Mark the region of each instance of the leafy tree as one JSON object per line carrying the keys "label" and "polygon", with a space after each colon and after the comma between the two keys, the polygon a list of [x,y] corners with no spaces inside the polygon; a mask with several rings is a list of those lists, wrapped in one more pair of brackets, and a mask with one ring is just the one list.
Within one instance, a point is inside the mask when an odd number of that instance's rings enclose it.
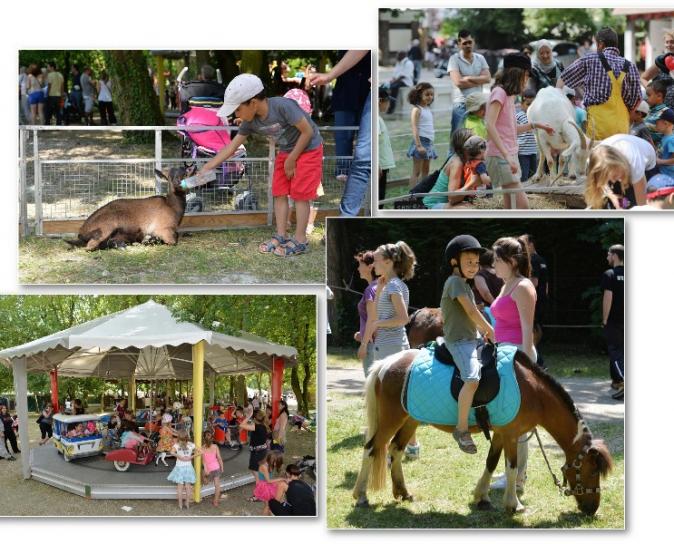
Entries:
{"label": "leafy tree", "polygon": [[477,48],[494,49],[516,47],[527,40],[528,36],[524,21],[522,8],[504,9],[462,8],[454,11],[452,15],[445,22],[442,28],[443,33],[455,39],[461,28],[469,29],[476,42]]}

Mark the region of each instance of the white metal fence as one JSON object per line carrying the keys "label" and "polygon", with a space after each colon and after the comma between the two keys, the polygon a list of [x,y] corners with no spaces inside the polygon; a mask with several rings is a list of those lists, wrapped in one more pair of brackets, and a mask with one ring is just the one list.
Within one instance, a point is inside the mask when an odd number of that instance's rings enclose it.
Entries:
{"label": "white metal fence", "polygon": [[[154,127],[102,126],[87,127],[21,126],[19,132],[19,154],[20,216],[21,234],[27,235],[33,226],[35,234],[43,234],[43,222],[47,220],[68,220],[85,218],[107,202],[119,198],[139,198],[166,193],[165,184],[157,182],[154,170],[186,162],[204,164],[209,158],[182,158],[173,156],[165,157],[162,136],[163,131],[210,130],[236,130],[236,127],[186,127],[158,126]],[[262,211],[267,213],[267,223],[271,225],[273,213],[273,199],[271,195],[271,182],[276,149],[274,142],[270,140],[266,157],[248,157],[226,161],[216,182],[192,190],[188,196],[186,214],[229,214]],[[45,159],[41,153],[42,135],[48,131],[114,132],[137,131],[154,132],[154,158],[93,158]],[[324,158],[322,182],[324,194],[313,202],[320,209],[334,209],[338,207],[344,185],[335,174],[351,161],[352,157],[342,157],[326,154]],[[357,131],[359,127],[320,127],[323,133],[345,130]]]}

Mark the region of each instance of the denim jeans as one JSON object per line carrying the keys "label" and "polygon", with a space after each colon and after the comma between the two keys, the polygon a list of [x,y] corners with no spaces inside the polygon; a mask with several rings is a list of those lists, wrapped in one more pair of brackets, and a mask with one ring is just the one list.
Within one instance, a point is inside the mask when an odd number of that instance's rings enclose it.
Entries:
{"label": "denim jeans", "polygon": [[537,154],[531,154],[529,155],[518,155],[518,158],[521,169],[521,182],[527,181],[536,171],[537,165]]}
{"label": "denim jeans", "polygon": [[371,92],[367,98],[360,118],[359,129],[354,152],[354,156],[348,178],[346,182],[340,204],[340,216],[356,216],[359,212],[364,200],[366,193],[370,186],[371,170]]}
{"label": "denim jeans", "polygon": [[450,137],[457,130],[463,127],[467,116],[466,105],[462,102],[454,104],[452,111],[451,126],[451,130]]}
{"label": "denim jeans", "polygon": [[[350,130],[336,130],[334,135],[335,141],[335,152],[338,157],[351,157],[353,153],[354,135],[354,131]],[[354,126],[359,122],[358,111],[334,111],[334,123],[335,127],[346,126]],[[337,163],[335,175],[348,175],[349,171],[349,166],[350,160],[346,159],[337,159]]]}

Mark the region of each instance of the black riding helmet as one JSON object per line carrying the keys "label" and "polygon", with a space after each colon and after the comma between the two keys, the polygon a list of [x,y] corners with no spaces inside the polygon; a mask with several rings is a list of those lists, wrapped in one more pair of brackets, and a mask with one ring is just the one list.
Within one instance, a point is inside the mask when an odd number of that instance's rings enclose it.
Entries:
{"label": "black riding helmet", "polygon": [[[481,254],[488,250],[486,248],[482,247],[477,239],[471,235],[463,234],[455,237],[447,244],[445,251],[445,261],[453,268],[450,261],[455,257],[458,262],[460,253],[467,251],[475,251]],[[459,263],[459,270],[463,278],[464,275]]]}

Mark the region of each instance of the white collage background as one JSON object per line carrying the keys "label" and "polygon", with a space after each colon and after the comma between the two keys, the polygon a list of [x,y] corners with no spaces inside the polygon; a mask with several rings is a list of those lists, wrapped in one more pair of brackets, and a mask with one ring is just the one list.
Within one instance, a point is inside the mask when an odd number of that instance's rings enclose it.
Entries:
{"label": "white collage background", "polygon": [[[248,541],[284,544],[335,542],[435,541],[470,542],[492,540],[507,543],[533,539],[537,541],[617,541],[663,542],[671,532],[672,444],[669,420],[674,374],[674,287],[674,214],[626,214],[627,321],[626,470],[626,532],[536,531],[369,531],[327,531],[325,520],[325,496],[320,492],[318,520],[264,519],[151,519],[141,520],[105,519],[0,519],[0,543],[46,541],[67,542],[191,542]],[[2,101],[0,213],[0,294],[131,293],[309,293],[318,295],[321,331],[325,333],[325,294],[323,286],[151,287],[21,287],[17,280],[17,206],[18,152],[16,95],[17,51],[21,49],[135,49],[326,49],[377,49],[377,9],[381,7],[541,7],[535,2],[426,1],[336,0],[225,0],[218,2],[198,3],[173,0],[129,0],[81,2],[36,1],[3,3],[0,36],[3,74]],[[320,334],[319,393],[320,424],[325,424],[325,354],[324,334]],[[634,2],[591,2],[592,7],[635,7]],[[587,2],[554,2],[555,7],[588,7]],[[324,461],[325,439],[323,427],[319,433],[319,457]],[[583,213],[546,212],[545,217],[587,216]],[[670,2],[659,0],[648,5],[674,8]],[[438,469],[451,471],[438,457]],[[325,468],[322,464],[319,485],[325,481]],[[0,502],[9,501],[0,488]],[[582,267],[583,257],[579,256],[578,267]]]}

